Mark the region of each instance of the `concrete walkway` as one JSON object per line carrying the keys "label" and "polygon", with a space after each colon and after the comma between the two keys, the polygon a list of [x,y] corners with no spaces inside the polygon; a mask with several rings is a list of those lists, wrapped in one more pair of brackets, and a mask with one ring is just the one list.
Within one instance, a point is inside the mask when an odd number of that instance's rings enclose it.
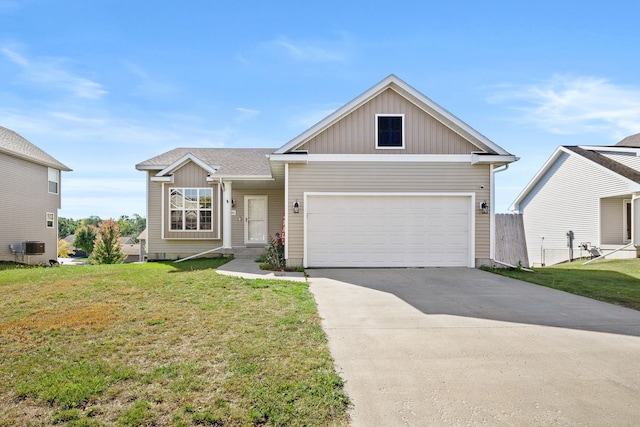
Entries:
{"label": "concrete walkway", "polygon": [[310,287],[315,296],[337,369],[346,382],[346,390],[354,404],[351,412],[352,426],[513,425],[524,426],[635,426],[640,424],[640,312],[611,305],[472,269],[427,269],[337,270],[308,270]]}
{"label": "concrete walkway", "polygon": [[216,271],[221,274],[242,277],[250,279],[279,279],[297,281],[306,281],[303,272],[277,272],[266,270],[261,270],[255,260],[248,258],[236,258],[217,268]]}

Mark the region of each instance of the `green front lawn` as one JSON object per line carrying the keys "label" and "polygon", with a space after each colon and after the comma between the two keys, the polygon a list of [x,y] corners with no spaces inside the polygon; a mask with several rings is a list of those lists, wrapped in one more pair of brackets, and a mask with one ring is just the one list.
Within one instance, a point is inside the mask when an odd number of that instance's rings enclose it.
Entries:
{"label": "green front lawn", "polygon": [[490,271],[506,276],[583,296],[634,309],[640,311],[640,259],[627,259],[625,260],[599,260],[586,265],[582,265],[583,261],[579,261],[540,268],[536,268],[534,273],[512,269],[499,269]]}
{"label": "green front lawn", "polygon": [[347,401],[342,382],[334,369],[313,297],[305,283],[240,279],[216,274],[214,269],[225,260],[194,260],[181,263],[151,263],[134,265],[68,266],[53,268],[6,268],[0,271],[0,426],[29,425],[94,426],[194,426],[251,425],[347,426]]}

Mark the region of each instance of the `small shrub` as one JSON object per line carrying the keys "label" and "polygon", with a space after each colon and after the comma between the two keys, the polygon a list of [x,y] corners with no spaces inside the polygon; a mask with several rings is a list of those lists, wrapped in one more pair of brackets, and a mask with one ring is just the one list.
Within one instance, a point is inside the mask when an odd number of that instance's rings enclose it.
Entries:
{"label": "small shrub", "polygon": [[280,233],[276,233],[275,236],[269,236],[269,241],[262,256],[259,258],[262,262],[260,268],[264,270],[283,270],[286,265],[284,254],[284,242]]}

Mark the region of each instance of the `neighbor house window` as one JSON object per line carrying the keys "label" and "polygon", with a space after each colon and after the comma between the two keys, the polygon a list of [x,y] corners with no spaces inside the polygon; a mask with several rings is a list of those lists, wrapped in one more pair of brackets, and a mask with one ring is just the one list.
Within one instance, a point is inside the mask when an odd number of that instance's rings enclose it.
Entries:
{"label": "neighbor house window", "polygon": [[398,149],[404,148],[404,115],[400,114],[376,114],[376,148],[385,149]]}
{"label": "neighbor house window", "polygon": [[210,188],[169,188],[170,198],[169,204],[170,212],[170,230],[177,231],[212,231],[213,207],[213,190]]}
{"label": "neighbor house window", "polygon": [[55,219],[54,213],[50,212],[47,212],[46,215],[46,227],[49,228],[53,228]]}
{"label": "neighbor house window", "polygon": [[59,170],[58,170],[50,168],[48,170],[48,191],[49,193],[58,194],[59,190]]}

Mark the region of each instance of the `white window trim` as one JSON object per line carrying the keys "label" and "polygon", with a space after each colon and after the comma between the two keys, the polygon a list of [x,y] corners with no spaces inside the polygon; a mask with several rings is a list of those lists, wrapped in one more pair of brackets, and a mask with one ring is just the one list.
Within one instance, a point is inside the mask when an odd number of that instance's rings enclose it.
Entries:
{"label": "white window trim", "polygon": [[[219,223],[220,219],[219,210],[219,185],[215,188],[209,187],[168,187],[168,193],[169,199],[168,201],[169,205],[167,206],[168,210],[168,216],[167,233],[180,233],[184,232],[189,233],[215,233],[219,234]],[[171,195],[171,191],[174,189],[179,189],[184,191],[186,189],[194,189],[198,190],[203,189],[207,189],[212,191],[212,199],[211,218],[217,222],[217,226],[214,228],[212,223],[212,228],[208,230],[200,229],[171,229],[171,211],[173,210],[170,205]],[[183,227],[185,226],[186,222],[183,217]],[[198,216],[198,226],[200,222],[200,218]],[[184,211],[188,209],[183,208],[180,210]],[[198,212],[200,212],[200,208],[198,208]]]}
{"label": "white window trim", "polygon": [[[52,212],[46,212],[46,227],[49,228],[54,228],[55,226],[55,214]],[[51,225],[49,225],[49,222],[51,222]]]}
{"label": "white window trim", "polygon": [[[49,194],[59,194],[60,192],[60,171],[56,169],[50,168],[48,168],[48,173],[47,190]],[[49,183],[51,182],[55,182],[56,184],[57,191],[55,192],[51,192],[50,190]]]}
{"label": "white window trim", "polygon": [[[382,150],[394,150],[405,149],[405,114],[375,114],[375,148]],[[402,145],[397,147],[379,146],[378,135],[379,137],[378,128],[379,117],[402,117]]]}

